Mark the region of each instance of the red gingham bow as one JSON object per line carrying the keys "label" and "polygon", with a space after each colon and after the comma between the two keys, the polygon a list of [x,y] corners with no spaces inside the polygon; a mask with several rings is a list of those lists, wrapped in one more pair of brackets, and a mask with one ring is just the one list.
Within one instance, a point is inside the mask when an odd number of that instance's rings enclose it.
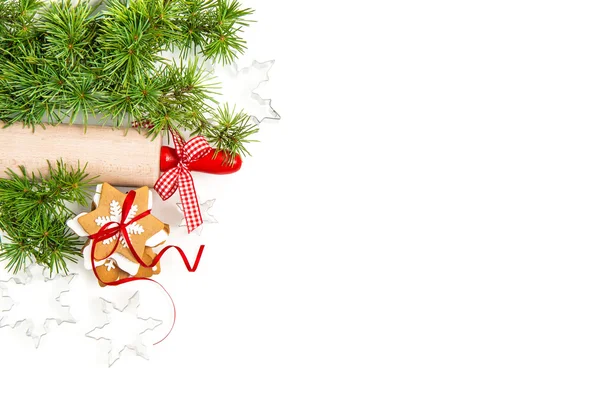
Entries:
{"label": "red gingham bow", "polygon": [[161,175],[153,187],[164,201],[171,197],[179,187],[180,195],[189,234],[203,223],[192,176],[188,166],[189,163],[205,156],[210,153],[211,147],[203,136],[199,136],[192,138],[187,143],[175,129],[169,129],[174,141],[176,152],[179,159],[178,164]]}

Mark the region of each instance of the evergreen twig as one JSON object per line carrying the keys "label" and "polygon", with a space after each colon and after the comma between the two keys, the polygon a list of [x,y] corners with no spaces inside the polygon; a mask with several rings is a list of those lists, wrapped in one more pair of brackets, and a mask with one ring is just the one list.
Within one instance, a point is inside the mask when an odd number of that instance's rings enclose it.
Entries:
{"label": "evergreen twig", "polygon": [[229,104],[223,106],[219,106],[213,120],[203,131],[207,140],[215,149],[215,157],[219,151],[224,151],[226,163],[232,165],[237,154],[244,156],[251,155],[246,148],[244,144],[257,141],[248,138],[258,132],[258,126],[252,122],[251,117],[246,114],[242,111],[236,112],[235,109],[230,109]]}
{"label": "evergreen twig", "polygon": [[86,172],[86,166],[69,167],[60,160],[53,166],[48,161],[48,175],[44,177],[40,174],[28,174],[23,166],[19,172],[7,170],[8,179],[0,179],[0,229],[6,239],[0,243],[0,260],[6,260],[8,270],[15,272],[23,270],[31,261],[49,268],[51,274],[55,272],[67,273],[67,261],[76,261],[81,255],[81,241],[66,225],[67,221],[76,215],[67,205],[72,204],[87,205],[91,196],[90,192],[93,182]]}

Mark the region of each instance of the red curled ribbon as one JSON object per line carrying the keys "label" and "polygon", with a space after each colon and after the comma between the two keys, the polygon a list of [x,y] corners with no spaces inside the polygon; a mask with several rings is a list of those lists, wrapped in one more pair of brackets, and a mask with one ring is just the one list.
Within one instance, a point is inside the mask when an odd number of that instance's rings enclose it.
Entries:
{"label": "red curled ribbon", "polygon": [[[89,236],[92,240],[91,259],[93,272],[98,280],[106,285],[115,286],[134,281],[144,280],[153,282],[157,284],[165,291],[172,303],[174,315],[172,326],[166,335],[159,341],[153,344],[155,345],[165,340],[171,333],[175,324],[176,316],[176,310],[174,302],[171,296],[162,284],[150,278],[144,277],[131,277],[112,282],[105,282],[98,275],[95,263],[96,260],[103,260],[110,257],[117,249],[120,242],[119,235],[123,236],[133,256],[140,265],[149,268],[156,266],[164,254],[169,250],[173,248],[178,251],[189,272],[195,272],[198,267],[205,245],[201,245],[196,256],[193,266],[189,263],[186,255],[180,247],[171,245],[167,246],[160,251],[150,264],[146,264],[135,250],[130,239],[126,227],[150,214],[150,210],[140,213],[128,222],[125,221],[137,194],[133,190],[128,192],[124,201],[122,211],[120,222],[109,222],[102,226],[98,232]],[[97,243],[109,239],[116,235],[116,242],[109,254],[105,257],[100,259],[95,258],[96,247]]]}
{"label": "red curled ribbon", "polygon": [[202,136],[195,137],[186,142],[176,130],[170,128],[169,131],[173,138],[178,162],[176,166],[163,173],[155,183],[154,188],[160,197],[165,201],[172,196],[179,187],[179,190],[188,231],[189,234],[203,223],[199,205],[193,180],[189,166],[190,163],[203,157],[209,154],[212,150],[206,139]]}

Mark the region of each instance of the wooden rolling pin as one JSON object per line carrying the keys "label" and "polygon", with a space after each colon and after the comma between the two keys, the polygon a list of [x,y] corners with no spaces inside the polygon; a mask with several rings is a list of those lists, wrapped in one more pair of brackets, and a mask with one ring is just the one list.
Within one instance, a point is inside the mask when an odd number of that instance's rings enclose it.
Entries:
{"label": "wooden rolling pin", "polygon": [[[174,148],[162,146],[160,137],[153,141],[145,137],[145,129],[140,134],[137,129],[121,129],[102,126],[88,125],[85,132],[83,125],[72,125],[62,124],[54,126],[47,125],[45,130],[40,126],[36,126],[35,132],[19,123],[0,130],[0,178],[5,178],[7,169],[17,170],[23,164],[28,172],[41,171],[45,176],[48,167],[47,160],[54,162],[59,159],[70,165],[87,164],[87,172],[92,176],[99,176],[98,181],[123,186],[153,186],[161,172],[173,168],[179,161]],[[211,154],[189,164],[189,170],[220,174],[232,173],[240,169],[242,163],[241,158],[237,155],[234,165],[224,165],[223,153],[219,152],[216,156]]]}

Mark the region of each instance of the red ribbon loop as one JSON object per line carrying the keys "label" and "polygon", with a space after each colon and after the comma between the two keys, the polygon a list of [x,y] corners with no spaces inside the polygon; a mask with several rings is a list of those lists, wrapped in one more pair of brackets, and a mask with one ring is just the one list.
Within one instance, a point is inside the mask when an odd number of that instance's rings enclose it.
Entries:
{"label": "red ribbon loop", "polygon": [[[171,296],[162,284],[150,278],[144,277],[131,277],[111,282],[105,282],[99,276],[95,264],[97,260],[105,260],[114,254],[120,243],[119,237],[122,236],[126,242],[131,253],[137,262],[142,266],[148,268],[155,267],[166,252],[171,249],[175,249],[180,255],[186,267],[189,272],[195,272],[199,265],[205,246],[201,245],[192,266],[187,257],[181,248],[173,245],[165,246],[156,256],[151,263],[146,264],[135,250],[126,227],[152,213],[150,209],[137,215],[128,222],[125,221],[135,199],[136,191],[129,191],[127,194],[123,204],[122,213],[120,222],[113,221],[109,222],[102,226],[98,232],[89,236],[92,241],[91,256],[92,269],[97,279],[105,285],[116,286],[130,282],[142,280],[149,281],[159,285],[165,292],[171,301],[174,315],[172,324],[167,334],[159,341],[154,344],[155,345],[165,340],[171,333],[175,324],[176,318],[176,310],[174,302]],[[115,243],[108,255],[102,258],[97,259],[95,256],[97,243],[111,238],[116,235]]]}
{"label": "red ribbon loop", "polygon": [[188,234],[201,225],[203,221],[191,172],[188,167],[190,163],[207,155],[211,152],[211,147],[203,136],[199,136],[192,138],[187,143],[175,129],[169,129],[174,141],[178,162],[176,166],[165,172],[161,175],[155,184],[154,188],[163,200],[168,200],[178,188],[179,190],[188,231]]}

